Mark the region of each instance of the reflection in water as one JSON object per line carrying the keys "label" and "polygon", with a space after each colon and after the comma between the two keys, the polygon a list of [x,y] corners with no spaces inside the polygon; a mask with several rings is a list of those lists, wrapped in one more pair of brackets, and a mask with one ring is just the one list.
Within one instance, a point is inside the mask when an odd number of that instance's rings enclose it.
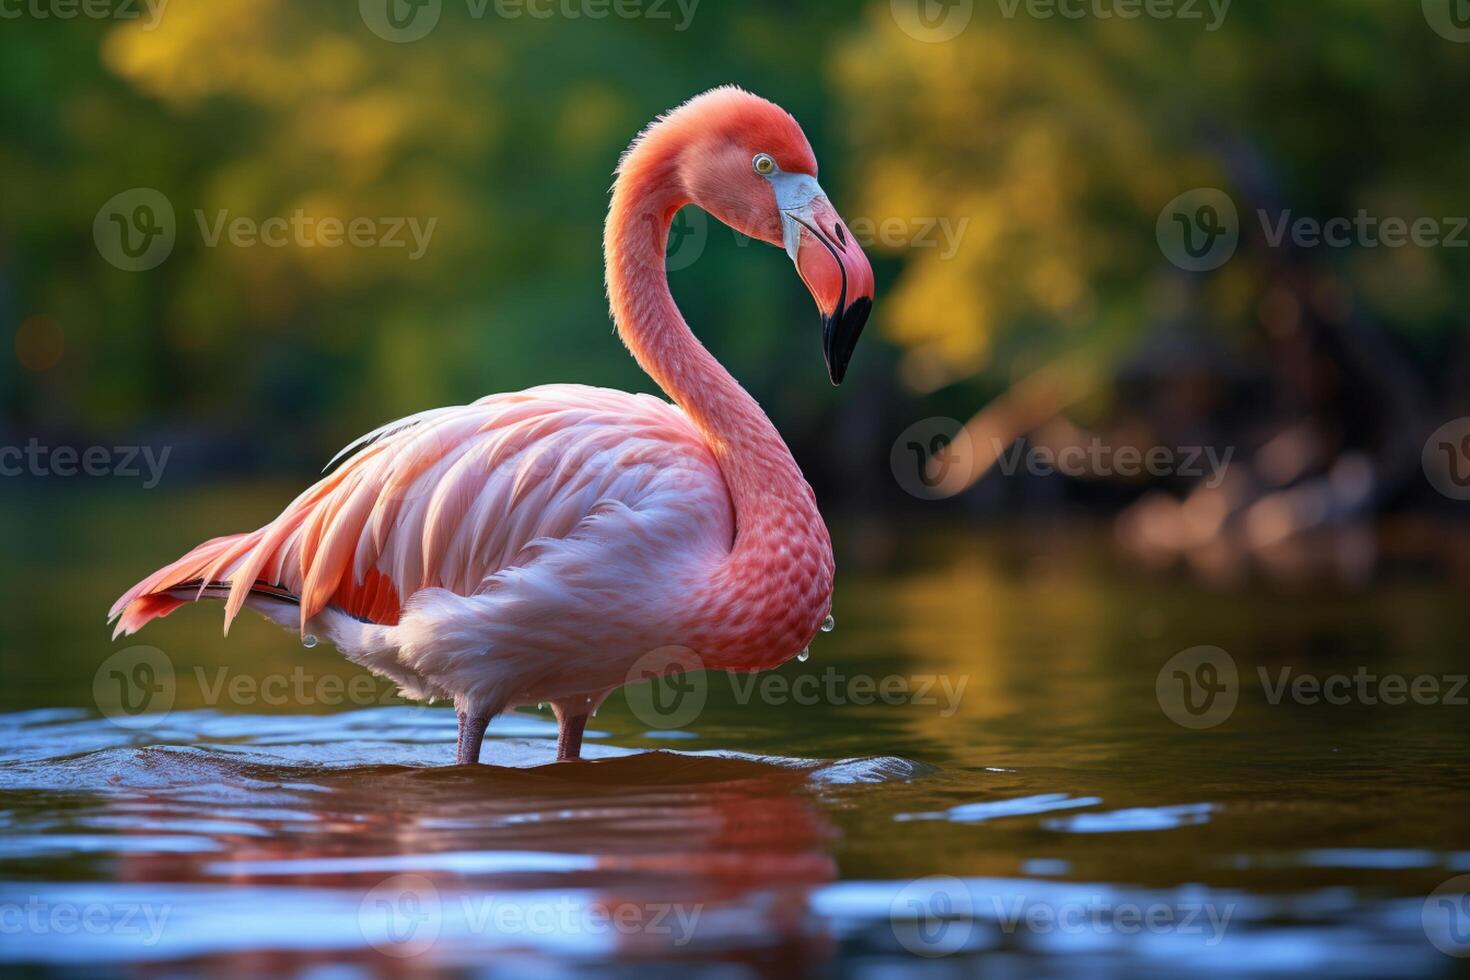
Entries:
{"label": "reflection in water", "polygon": [[[1370,976],[1448,974],[1456,962],[1441,952],[1470,929],[1460,876],[1470,874],[1463,705],[1310,704],[1271,698],[1278,676],[1432,676],[1462,676],[1470,609],[1455,589],[1391,583],[1353,594],[1208,592],[1182,581],[1126,574],[1086,540],[991,539],[913,539],[914,570],[847,576],[838,591],[840,630],[817,637],[811,663],[788,663],[755,687],[712,675],[705,709],[679,732],[650,731],[618,696],[604,706],[581,764],[553,765],[555,726],[548,717],[516,713],[495,723],[480,768],[452,768],[453,714],[380,700],[270,704],[253,697],[213,699],[237,680],[248,693],[302,670],[314,694],[356,670],[322,645],[308,651],[265,624],[243,623],[222,646],[216,616],[179,614],[160,624],[154,641],[175,672],[173,710],[119,726],[97,715],[92,679],[113,650],[99,624],[78,622],[76,607],[105,604],[125,568],[15,582],[0,591],[0,614],[27,655],[7,661],[0,710],[0,962],[166,971],[220,966],[253,976],[349,962],[396,975],[492,964],[541,972],[627,961],[640,976],[666,958],[680,977],[707,965],[795,976],[817,971],[1159,976],[1307,971]],[[1158,696],[1157,678],[1173,656],[1204,644],[1228,652],[1239,674],[1234,707],[1207,730],[1176,725]]]}
{"label": "reflection in water", "polygon": [[[355,713],[370,717],[273,719],[253,738],[256,718],[226,718],[203,712],[168,719],[171,740],[193,725],[200,741],[191,745],[95,747],[110,740],[105,720],[10,715],[5,726],[24,761],[6,766],[0,788],[66,798],[69,833],[45,832],[34,823],[5,850],[40,878],[85,867],[127,885],[9,885],[2,900],[33,892],[49,903],[136,904],[169,909],[157,934],[140,947],[132,931],[102,930],[58,953],[45,935],[22,934],[7,957],[107,962],[121,955],[160,958],[203,955],[250,967],[254,952],[231,956],[229,950],[345,950],[459,963],[489,949],[525,949],[607,956],[690,956],[728,947],[799,962],[823,952],[828,941],[807,919],[807,892],[837,878],[830,850],[835,834],[809,789],[832,781],[817,763],[649,752],[620,754],[579,764],[445,768],[353,764],[360,740],[333,740],[333,728],[393,730],[402,714],[406,752],[438,752],[440,743],[415,740],[426,726],[454,725],[451,716],[405,708]],[[542,739],[502,737],[495,757],[524,765],[544,757]],[[893,768],[899,760],[853,761],[847,771]],[[45,741],[58,752],[38,759],[34,746]],[[283,726],[295,725],[298,742],[285,741]]]}
{"label": "reflection in water", "polygon": [[[389,707],[334,716],[269,718],[181,712],[146,736],[73,711],[0,716],[0,733],[11,748],[0,767],[0,790],[17,805],[5,814],[8,881],[0,882],[0,910],[31,925],[8,934],[3,960],[85,965],[162,960],[247,972],[293,970],[341,960],[455,968],[498,956],[736,963],[795,976],[833,958],[960,956],[1063,957],[1077,969],[1274,969],[1289,960],[1387,975],[1432,962],[1403,938],[1420,901],[1333,893],[1273,894],[1238,887],[1158,886],[1046,878],[1074,874],[1073,860],[1028,857],[1011,877],[937,875],[840,881],[834,851],[844,843],[830,816],[855,806],[874,812],[895,803],[886,826],[907,835],[935,820],[977,835],[982,824],[1030,837],[1050,831],[1054,854],[1063,838],[1148,836],[1203,824],[1219,809],[1212,803],[1104,809],[1101,797],[1010,793],[933,810],[907,807],[948,797],[960,784],[927,767],[893,757],[823,761],[625,750],[603,745],[598,761],[548,765],[553,725],[514,716],[501,724],[492,750],[507,766],[431,767],[453,730],[448,712]],[[1294,857],[1296,868],[1451,869],[1462,856],[1431,851],[1315,850]],[[1231,870],[1283,867],[1274,857],[1236,854]],[[69,914],[92,916],[98,927],[58,936]],[[392,745],[403,763],[367,764]],[[935,862],[945,864],[946,841],[933,837]],[[1019,775],[993,766],[987,779],[1012,780]]]}

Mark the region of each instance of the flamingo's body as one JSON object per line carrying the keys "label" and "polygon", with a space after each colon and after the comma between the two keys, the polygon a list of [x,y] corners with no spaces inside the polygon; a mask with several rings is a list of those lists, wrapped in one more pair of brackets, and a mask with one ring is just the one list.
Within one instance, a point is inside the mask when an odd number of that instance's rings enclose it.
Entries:
{"label": "flamingo's body", "polygon": [[[669,295],[662,259],[669,225],[677,209],[692,200],[748,234],[787,245],[825,314],[829,366],[838,381],[867,311],[872,272],[815,185],[815,164],[800,130],[784,110],[737,89],[725,87],[690,101],[646,131],[621,164],[607,230],[608,283],[613,315],[631,352],[674,401],[576,385],[550,385],[420,414],[382,428],[349,447],[351,457],[260,530],[208,541],[129,590],[111,610],[123,635],[202,596],[226,599],[226,625],[246,605],[291,628],[328,638],[353,660],[399,684],[408,697],[453,699],[461,717],[459,762],[476,762],[486,722],[509,705],[551,701],[563,723],[559,757],[576,757],[585,716],[648,655],[667,647],[684,648],[710,669],[757,670],[781,664],[808,645],[830,608],[833,574],[831,543],[811,492],[784,443],[757,404],[692,336]],[[751,152],[779,162],[779,169],[750,172]]]}

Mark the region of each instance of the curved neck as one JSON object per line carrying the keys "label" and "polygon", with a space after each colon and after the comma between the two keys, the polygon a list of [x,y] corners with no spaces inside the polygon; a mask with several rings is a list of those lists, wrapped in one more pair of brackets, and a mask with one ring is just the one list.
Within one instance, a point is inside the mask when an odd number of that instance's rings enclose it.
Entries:
{"label": "curved neck", "polygon": [[730,550],[685,597],[686,630],[679,639],[702,656],[707,667],[731,670],[756,670],[770,668],[798,654],[813,639],[830,606],[834,570],[830,538],[811,491],[783,440],[757,403],[695,338],[676,307],[668,286],[664,257],[669,229],[677,210],[691,201],[678,180],[674,154],[660,155],[645,142],[626,158],[613,193],[605,240],[609,300],[618,332],[636,360],[700,429],[725,479],[733,508],[735,533]]}
{"label": "curved neck", "polygon": [[680,314],[669,289],[665,261],[668,234],[676,212],[690,202],[670,162],[664,166],[625,167],[614,189],[605,238],[608,294],[617,331],[637,362],[702,431],[725,477],[735,509],[737,536],[774,505],[784,501],[804,503],[803,510],[820,523],[810,491],[783,440],[760,406],[696,338]]}

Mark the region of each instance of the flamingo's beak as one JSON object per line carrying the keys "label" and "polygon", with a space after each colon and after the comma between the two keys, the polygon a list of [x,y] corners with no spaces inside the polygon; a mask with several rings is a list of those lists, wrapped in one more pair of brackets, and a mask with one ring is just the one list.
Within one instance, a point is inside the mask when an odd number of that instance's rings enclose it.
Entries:
{"label": "flamingo's beak", "polygon": [[776,189],[783,230],[783,243],[816,302],[822,317],[824,354],[832,384],[840,384],[872,307],[875,279],[868,259],[813,177],[803,175],[776,174]]}

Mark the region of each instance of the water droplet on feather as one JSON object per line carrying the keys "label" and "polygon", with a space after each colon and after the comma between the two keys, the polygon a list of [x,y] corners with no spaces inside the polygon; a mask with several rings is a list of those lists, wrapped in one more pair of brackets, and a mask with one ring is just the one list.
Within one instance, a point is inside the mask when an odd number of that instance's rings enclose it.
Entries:
{"label": "water droplet on feather", "polygon": [[828,614],[820,627],[822,632],[829,633],[835,629],[835,620],[833,616]]}
{"label": "water droplet on feather", "polygon": [[797,655],[796,659],[800,662],[804,663],[808,661],[810,657],[810,649],[806,648]]}
{"label": "water droplet on feather", "polygon": [[303,636],[302,641],[303,646],[307,648],[314,648],[318,643],[318,638],[313,634],[307,634]]}

